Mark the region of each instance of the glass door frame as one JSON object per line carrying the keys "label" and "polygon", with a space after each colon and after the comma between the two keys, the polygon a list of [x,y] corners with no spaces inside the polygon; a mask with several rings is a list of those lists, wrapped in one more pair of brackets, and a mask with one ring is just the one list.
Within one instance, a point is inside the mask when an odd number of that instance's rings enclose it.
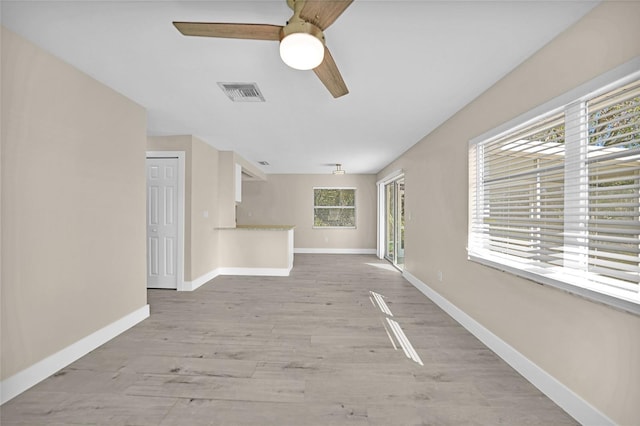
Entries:
{"label": "glass door frame", "polygon": [[[404,265],[404,261],[403,222],[402,218],[404,214],[404,186],[400,197],[399,184],[404,185],[404,173],[401,169],[377,182],[378,188],[378,241],[377,254],[380,259],[387,259],[397,268],[402,270]],[[392,205],[392,222],[393,230],[389,226],[388,204]],[[390,246],[388,236],[392,236],[392,253],[389,253]],[[391,189],[391,193],[392,201],[388,203],[388,190]],[[402,252],[402,256],[398,256],[399,248]],[[401,262],[397,261],[401,258]]]}
{"label": "glass door frame", "polygon": [[385,196],[384,205],[384,227],[385,231],[384,238],[384,258],[388,260],[392,263],[395,263],[395,246],[397,239],[397,228],[396,224],[397,210],[397,201],[395,180],[384,185],[384,192]]}

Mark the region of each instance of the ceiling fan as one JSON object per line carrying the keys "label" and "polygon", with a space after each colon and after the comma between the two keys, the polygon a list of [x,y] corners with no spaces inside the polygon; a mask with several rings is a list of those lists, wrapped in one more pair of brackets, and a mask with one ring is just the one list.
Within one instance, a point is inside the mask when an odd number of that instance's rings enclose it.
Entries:
{"label": "ceiling fan", "polygon": [[173,22],[174,26],[184,35],[192,36],[245,39],[280,41],[280,56],[286,64],[293,68],[305,70],[312,69],[331,94],[336,98],[347,94],[348,90],[334,60],[325,44],[324,30],[328,27],[343,13],[354,0],[286,0],[288,5],[294,12],[285,26],[265,24],[215,23],[187,22]]}

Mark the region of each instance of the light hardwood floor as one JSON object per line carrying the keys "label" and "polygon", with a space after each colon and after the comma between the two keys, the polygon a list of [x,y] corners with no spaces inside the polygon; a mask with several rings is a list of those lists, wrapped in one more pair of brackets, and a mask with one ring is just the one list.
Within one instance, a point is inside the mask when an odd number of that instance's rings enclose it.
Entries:
{"label": "light hardwood floor", "polygon": [[[193,292],[149,290],[151,317],[1,407],[1,425],[31,425],[92,424],[119,425],[457,425],[465,424],[560,425],[577,423],[401,277],[399,273],[372,255],[297,255],[291,277],[219,277]],[[397,321],[424,365],[410,360],[401,348],[392,346],[393,333],[385,330],[386,317]],[[382,295],[393,317],[386,315],[370,299],[372,291]]]}

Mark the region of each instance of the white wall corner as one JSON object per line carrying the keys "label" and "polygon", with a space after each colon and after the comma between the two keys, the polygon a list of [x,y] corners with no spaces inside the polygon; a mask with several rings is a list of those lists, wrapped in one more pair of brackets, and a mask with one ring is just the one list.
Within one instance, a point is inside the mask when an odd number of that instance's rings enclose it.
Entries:
{"label": "white wall corner", "polygon": [[204,284],[221,275],[238,276],[289,276],[293,265],[292,263],[288,268],[263,268],[241,267],[224,267],[218,268],[206,274],[199,277],[193,281],[185,281],[183,286],[179,287],[177,291],[191,291],[195,290]]}
{"label": "white wall corner", "polygon": [[220,268],[217,268],[203,275],[192,281],[184,281],[183,284],[178,286],[178,291],[192,291],[220,275]]}
{"label": "white wall corner", "polygon": [[594,425],[603,426],[616,424],[611,419],[526,357],[490,331],[412,274],[405,270],[402,275],[415,287],[465,328],[537,388],[576,420],[584,425]]}
{"label": "white wall corner", "polygon": [[0,404],[7,402],[38,383],[87,354],[150,316],[149,304],[140,308],[70,345],[65,348],[0,382]]}

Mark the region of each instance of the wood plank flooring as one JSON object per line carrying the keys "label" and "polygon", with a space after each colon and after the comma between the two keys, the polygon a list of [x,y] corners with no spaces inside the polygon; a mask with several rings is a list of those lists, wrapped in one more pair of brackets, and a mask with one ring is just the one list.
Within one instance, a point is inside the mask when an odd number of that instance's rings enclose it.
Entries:
{"label": "wood plank flooring", "polygon": [[[121,425],[342,425],[568,425],[577,423],[407,282],[385,262],[371,255],[297,255],[291,277],[219,277],[193,292],[149,290],[151,317],[1,407],[0,418],[2,425],[57,425],[80,424]],[[388,326],[387,317],[398,322],[424,366],[408,358]],[[370,291],[380,294],[393,317],[384,314],[379,305],[372,302]]]}

